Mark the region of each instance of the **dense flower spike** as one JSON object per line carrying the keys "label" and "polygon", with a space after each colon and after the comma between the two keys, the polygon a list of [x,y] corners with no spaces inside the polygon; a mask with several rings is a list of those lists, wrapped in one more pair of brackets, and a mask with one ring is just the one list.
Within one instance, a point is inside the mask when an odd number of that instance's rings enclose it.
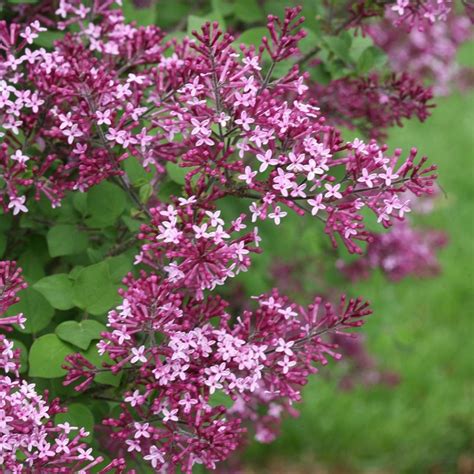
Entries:
{"label": "dense flower spike", "polygon": [[[109,331],[98,345],[100,352],[108,355],[112,362],[104,367],[114,373],[125,370],[133,383],[122,404],[122,413],[118,419],[108,419],[105,423],[114,429],[112,436],[124,442],[132,455],[140,455],[154,467],[170,470],[178,465],[188,473],[197,462],[212,470],[216,463],[225,459],[241,444],[246,419],[255,423],[257,440],[268,442],[273,439],[281,414],[300,398],[300,390],[310,374],[316,371],[313,362],[326,364],[328,357],[339,358],[337,347],[327,337],[334,333],[346,338],[345,329],[359,327],[370,312],[361,300],[342,300],[338,308],[317,298],[306,308],[297,305],[274,290],[270,295],[261,295],[256,298],[258,309],[245,312],[234,320],[225,310],[227,303],[218,297],[207,296],[204,300],[186,296],[187,288],[175,289],[164,279],[143,273],[137,281],[131,275],[126,279],[127,289],[123,291],[123,303],[109,314]],[[83,380],[77,388],[82,391],[90,384],[98,370],[79,355],[68,356],[66,384]],[[269,413],[261,414],[264,407]]]}

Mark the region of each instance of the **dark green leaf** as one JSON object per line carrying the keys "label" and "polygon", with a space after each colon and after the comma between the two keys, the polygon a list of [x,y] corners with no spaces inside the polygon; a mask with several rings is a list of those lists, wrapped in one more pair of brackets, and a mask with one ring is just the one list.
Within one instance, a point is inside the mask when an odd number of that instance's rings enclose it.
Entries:
{"label": "dark green leaf", "polygon": [[57,326],[55,332],[59,338],[76,346],[84,350],[88,349],[92,340],[100,339],[100,333],[106,331],[106,327],[100,323],[94,320],[84,320],[80,322],[74,321],[65,321]]}
{"label": "dark green leaf", "polygon": [[185,183],[185,177],[189,170],[188,168],[184,168],[179,166],[178,164],[170,162],[169,161],[166,165],[167,172],[170,179],[176,183],[182,185],[186,184]]}
{"label": "dark green leaf", "polygon": [[260,22],[265,19],[264,14],[260,6],[256,0],[237,0],[234,6],[234,13],[237,18],[242,21],[246,23],[251,23]]}
{"label": "dark green leaf", "polygon": [[54,314],[54,309],[42,295],[33,288],[29,287],[19,293],[20,301],[8,310],[7,314],[14,315],[22,313],[26,319],[25,325],[25,329],[17,328],[20,332],[29,333],[37,333],[46,327],[50,322]]}
{"label": "dark green leaf", "polygon": [[120,282],[127,273],[133,269],[134,252],[128,252],[112,257],[111,257],[106,260],[109,267],[110,276],[114,282]]}
{"label": "dark green leaf", "polygon": [[221,391],[217,391],[209,397],[209,401],[208,402],[210,406],[215,407],[219,406],[223,406],[227,408],[231,408],[233,406],[234,402],[230,396]]}
{"label": "dark green leaf", "polygon": [[212,12],[205,16],[201,16],[189,15],[188,18],[187,32],[190,34],[194,31],[200,32],[203,25],[207,22],[213,22],[217,21],[221,30],[225,31],[225,23],[224,19],[220,13],[216,12]]}
{"label": "dark green leaf", "polygon": [[43,278],[34,284],[33,287],[44,296],[53,307],[60,310],[66,310],[74,307],[73,298],[73,284],[70,278],[67,274],[57,274],[49,276]]}
{"label": "dark green leaf", "polygon": [[[93,431],[95,420],[94,422],[94,417],[91,411],[86,405],[79,403],[73,403],[67,406],[67,412],[57,414],[54,420],[56,425],[61,424],[67,422],[72,426],[77,427],[82,427],[91,434]],[[91,438],[91,435],[85,438],[88,442]],[[77,432],[73,431],[70,434],[74,436]]]}
{"label": "dark green leaf", "polygon": [[29,374],[31,377],[52,378],[62,377],[67,372],[61,367],[64,363],[64,360],[66,356],[74,352],[72,348],[61,340],[54,334],[47,334],[35,340],[30,348],[29,357]]}
{"label": "dark green leaf", "polygon": [[117,286],[113,283],[108,264],[104,261],[96,264],[83,268],[78,274],[74,282],[73,289],[73,300],[75,305],[94,315],[99,315],[104,313],[111,308],[118,299],[117,290]]}
{"label": "dark green leaf", "polygon": [[104,182],[92,188],[87,194],[87,206],[89,217],[85,222],[92,227],[105,227],[113,225],[124,210],[126,205],[126,196],[123,190],[115,184],[107,182]]}
{"label": "dark green leaf", "polygon": [[122,162],[122,164],[124,169],[131,183],[135,186],[143,185],[149,182],[153,178],[153,173],[145,170],[142,164],[134,157],[131,157]]}
{"label": "dark green leaf", "polygon": [[78,230],[74,225],[63,224],[52,227],[47,234],[47,242],[50,256],[54,257],[77,254],[85,251],[88,245],[88,237],[86,233]]}
{"label": "dark green leaf", "polygon": [[239,44],[243,43],[247,45],[253,45],[258,46],[262,43],[262,38],[269,35],[267,28],[261,27],[257,27],[248,29],[241,34],[237,39],[235,43]]}

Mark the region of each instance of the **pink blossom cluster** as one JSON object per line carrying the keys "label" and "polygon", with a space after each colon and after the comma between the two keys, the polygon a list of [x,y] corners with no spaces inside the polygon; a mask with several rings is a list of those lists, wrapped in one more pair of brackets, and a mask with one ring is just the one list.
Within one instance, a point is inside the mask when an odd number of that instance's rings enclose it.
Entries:
{"label": "pink blossom cluster", "polygon": [[433,90],[436,95],[445,95],[454,87],[464,87],[471,86],[474,81],[472,70],[462,67],[457,63],[456,58],[460,46],[472,37],[472,24],[467,16],[451,14],[445,22],[438,22],[429,27],[422,30],[414,29],[407,33],[392,25],[386,20],[379,23],[375,23],[367,29],[376,44],[387,53],[391,66],[395,70],[405,69],[413,76],[421,80],[428,79],[433,85]]}
{"label": "pink blossom cluster", "polygon": [[98,345],[100,353],[108,355],[112,362],[101,368],[94,367],[80,354],[68,356],[66,383],[80,382],[76,389],[85,390],[99,371],[108,369],[113,373],[126,371],[131,389],[125,393],[120,416],[103,421],[113,429],[111,436],[123,442],[131,456],[140,456],[155,468],[170,471],[179,465],[185,472],[192,472],[193,465],[202,464],[213,470],[218,462],[226,459],[242,442],[246,421],[252,422],[257,440],[264,442],[273,440],[281,415],[300,399],[300,390],[309,375],[316,371],[313,363],[326,364],[328,357],[340,358],[336,346],[326,337],[333,333],[346,337],[344,329],[359,327],[370,312],[361,300],[342,300],[336,307],[317,298],[305,309],[276,292],[256,297],[257,309],[244,311],[237,319],[225,311],[228,303],[217,296],[206,296],[203,300],[190,295],[186,287],[177,287],[165,279],[143,272],[140,278],[127,277],[124,282],[128,288],[122,291],[123,303],[108,315],[108,331]]}
{"label": "pink blossom cluster", "polygon": [[442,22],[446,20],[453,7],[453,0],[395,0],[394,4],[386,5],[387,15],[392,21],[394,26],[399,27],[401,26],[410,29],[416,28],[422,30],[437,22]]}
{"label": "pink blossom cluster", "polygon": [[315,83],[311,85],[311,90],[318,101],[321,111],[330,123],[336,125],[358,130],[373,138],[385,137],[387,129],[396,125],[401,126],[403,121],[416,116],[422,122],[429,116],[433,94],[430,88],[424,87],[421,81],[405,73],[397,75],[393,74],[384,78],[377,73],[373,72],[366,77],[344,78],[332,81],[327,85]]}
{"label": "pink blossom cluster", "polygon": [[443,232],[431,230],[419,230],[412,227],[408,221],[397,223],[389,233],[374,234],[373,240],[369,243],[365,254],[349,265],[339,261],[338,266],[350,279],[355,280],[367,277],[374,269],[379,268],[392,280],[397,281],[410,275],[425,276],[431,276],[436,274],[440,271],[436,251],[447,244],[447,236]]}
{"label": "pink blossom cluster", "polygon": [[[433,167],[424,168],[424,158],[417,164],[414,151],[403,161],[399,150],[389,157],[386,147],[372,142],[343,142],[337,129],[327,125],[324,117],[307,96],[307,87],[296,67],[281,78],[273,79],[272,72],[275,64],[295,53],[303,32],[298,29],[297,9],[289,9],[284,23],[271,16],[269,20],[269,37],[258,50],[244,47],[238,54],[232,46],[233,36],[220,33],[216,25],[206,25],[194,40],[162,42],[163,35],[156,26],[138,28],[124,24],[119,10],[110,10],[100,24],[83,24],[80,33],[72,34],[57,42],[52,53],[41,49],[15,53],[41,32],[38,23],[23,29],[17,25],[3,26],[6,55],[4,78],[4,116],[3,171],[7,185],[2,191],[3,207],[17,213],[27,211],[25,192],[33,187],[36,197],[43,192],[56,206],[67,189],[83,190],[110,176],[120,179],[120,183],[137,200],[118,164],[129,155],[137,156],[144,166],[163,172],[165,162],[174,161],[187,170],[185,191],[190,205],[213,208],[215,201],[229,195],[250,199],[249,213],[253,222],[270,218],[278,225],[287,214],[286,207],[300,214],[309,213],[324,222],[325,230],[335,244],[337,235],[352,252],[360,251],[356,241],[368,239],[360,209],[369,208],[384,226],[388,226],[393,218],[403,217],[407,204],[399,201],[396,195],[409,189],[418,194],[431,192]],[[262,56],[265,51],[273,60],[265,73]],[[20,127],[27,139],[21,144],[18,137]],[[172,56],[163,54],[168,47],[174,47]],[[333,174],[340,169],[345,170],[341,179]]]}
{"label": "pink blossom cluster", "polygon": [[[14,349],[14,343],[0,334],[0,466],[8,472],[42,472],[46,473],[59,472],[87,472],[103,461],[103,457],[93,457],[91,448],[83,441],[90,434],[81,427],[72,426],[67,422],[54,425],[54,415],[65,411],[59,404],[57,399],[47,402],[47,392],[43,395],[38,394],[35,385],[19,377],[19,349]],[[0,314],[4,313],[10,306],[18,301],[17,292],[26,287],[21,275],[21,271],[14,262],[0,261]],[[13,317],[0,317],[0,328],[17,324],[24,327],[25,318],[20,314]],[[105,473],[113,469],[119,473],[124,462],[117,459],[99,471]]]}

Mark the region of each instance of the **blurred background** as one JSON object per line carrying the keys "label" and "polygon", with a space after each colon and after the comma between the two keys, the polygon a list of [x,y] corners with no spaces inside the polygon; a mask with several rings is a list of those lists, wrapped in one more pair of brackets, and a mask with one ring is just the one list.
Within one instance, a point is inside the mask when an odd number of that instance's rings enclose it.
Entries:
{"label": "blurred background", "polygon": [[[409,276],[395,283],[377,269],[365,280],[354,282],[337,271],[338,262],[350,262],[351,258],[342,248],[336,252],[328,246],[321,229],[300,219],[288,217],[280,228],[262,225],[266,252],[256,260],[252,271],[240,275],[232,291],[234,297],[267,291],[274,284],[303,299],[308,295],[346,292],[351,296],[361,296],[371,301],[374,313],[362,330],[359,345],[347,349],[351,356],[321,369],[304,390],[302,403],[296,407],[300,417],[285,419],[280,437],[273,444],[265,445],[251,442],[244,454],[244,471],[250,473],[454,473],[470,474],[474,472],[473,321],[473,288],[474,155],[474,93],[454,87],[447,96],[436,98],[432,115],[423,124],[414,119],[388,131],[387,143],[390,149],[401,148],[406,152],[413,146],[439,166],[439,193],[430,213],[416,215],[415,226],[445,232],[448,242],[439,252],[439,274],[425,277]],[[125,1],[127,19],[143,23],[156,22],[173,36],[183,36],[187,28],[195,28],[201,18],[223,21],[223,17],[208,12],[221,9],[225,2],[158,1],[151,16],[149,0]],[[245,29],[247,23],[254,27],[265,24],[265,17],[252,6],[257,2],[239,1],[238,28]],[[468,43],[461,48],[458,59],[461,64],[474,66],[474,48]],[[277,14],[290,2],[266,1],[265,9]],[[347,132],[347,139],[358,135]],[[306,7],[318,3],[305,1]]]}

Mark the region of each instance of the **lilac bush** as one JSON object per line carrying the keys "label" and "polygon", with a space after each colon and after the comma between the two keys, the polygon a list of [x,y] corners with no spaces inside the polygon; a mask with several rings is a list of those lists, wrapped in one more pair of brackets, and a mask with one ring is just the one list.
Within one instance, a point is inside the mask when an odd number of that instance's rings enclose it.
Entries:
{"label": "lilac bush", "polygon": [[[34,6],[16,5],[0,23],[1,203],[9,233],[8,260],[0,264],[1,328],[12,329],[29,348],[29,375],[20,374],[20,350],[1,335],[0,462],[11,472],[133,472],[144,463],[157,472],[192,471],[195,464],[214,470],[244,444],[249,432],[260,442],[270,442],[277,436],[280,420],[286,413],[293,414],[309,376],[342,353],[364,353],[350,338],[371,312],[363,298],[312,296],[306,306],[275,289],[244,299],[241,308],[225,294],[260,254],[271,250],[259,228],[282,226],[293,214],[321,231],[334,248],[362,255],[357,267],[381,265],[395,279],[425,266],[435,267],[430,250],[421,251],[422,239],[404,223],[414,200],[435,194],[435,167],[413,149],[390,151],[380,140],[387,128],[413,116],[425,121],[431,108],[432,90],[402,70],[385,77],[378,71],[337,78],[323,85],[310,78],[311,68],[325,63],[316,50],[306,55],[301,45],[307,35],[299,8],[287,8],[283,17],[269,15],[266,35],[256,44],[244,43],[211,21],[182,39],[169,36],[155,25],[143,26],[126,22],[119,6],[110,0],[92,1],[60,0],[56,9],[48,2]],[[450,2],[397,0],[381,10],[394,25],[426,31],[449,18]],[[90,401],[94,432],[60,419],[73,397]],[[365,28],[364,20],[373,15],[362,2],[348,2],[342,28]],[[354,129],[369,136],[346,140],[339,126]],[[64,387],[41,390],[41,379],[60,379]],[[28,290],[15,260],[27,263]],[[55,41],[42,43],[49,33],[56,33]],[[21,315],[22,294],[29,314]],[[389,232],[378,236],[374,226]]]}

